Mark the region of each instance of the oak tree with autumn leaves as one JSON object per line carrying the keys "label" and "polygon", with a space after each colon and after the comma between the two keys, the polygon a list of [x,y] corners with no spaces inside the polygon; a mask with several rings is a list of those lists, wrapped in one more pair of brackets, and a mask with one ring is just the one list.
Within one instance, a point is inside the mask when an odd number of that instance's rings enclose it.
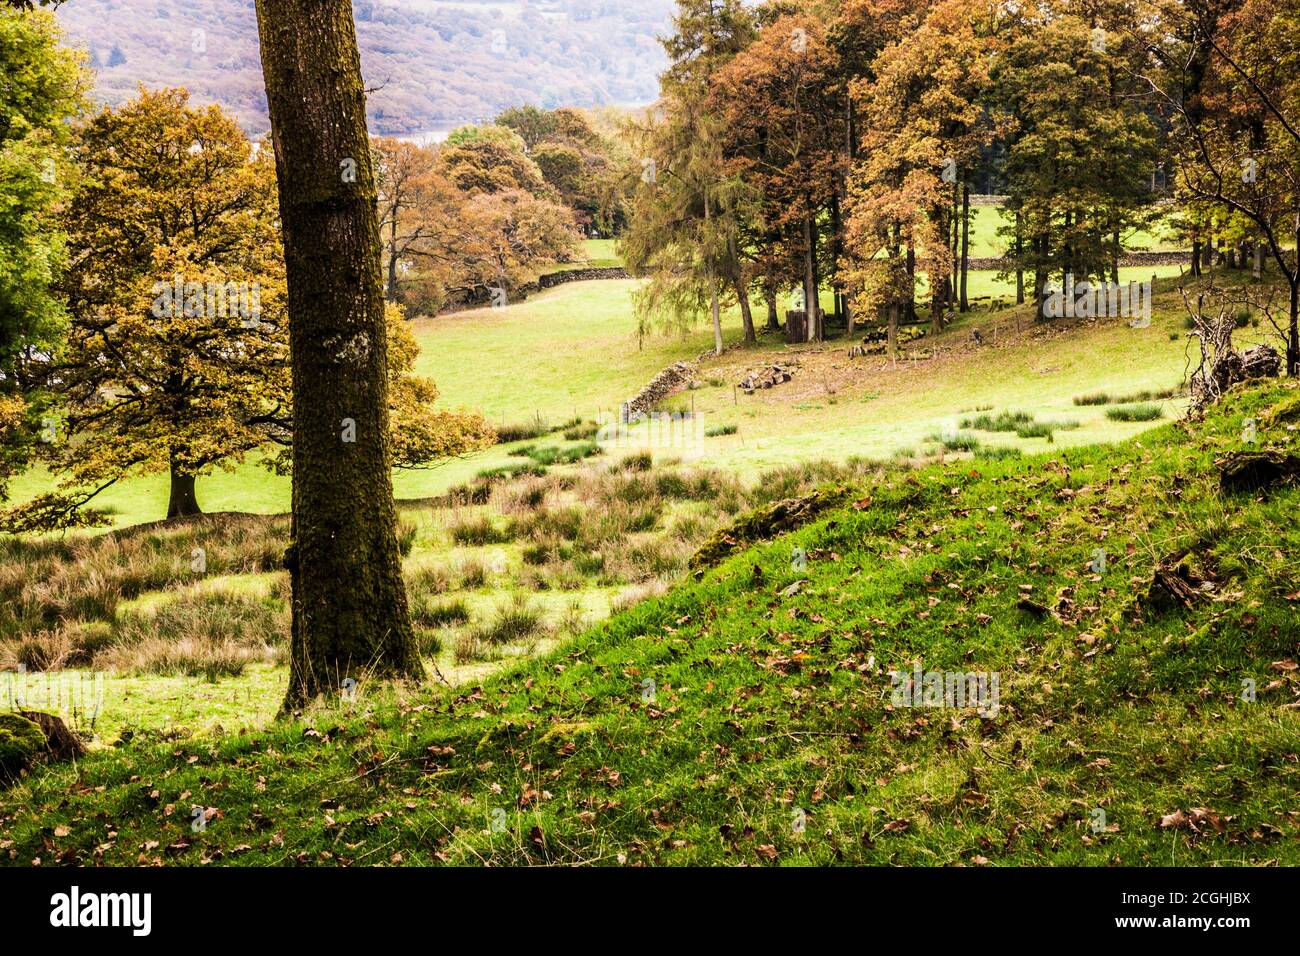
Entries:
{"label": "oak tree with autumn leaves", "polygon": [[[42,446],[44,462],[59,476],[60,487],[13,511],[7,523],[17,530],[67,527],[99,520],[92,501],[101,492],[126,476],[162,472],[170,475],[169,518],[200,513],[197,479],[217,468],[231,468],[255,455],[269,468],[287,472],[290,458],[273,450],[292,446],[292,395],[275,173],[270,156],[250,142],[232,118],[216,107],[193,108],[182,90],[145,91],[120,109],[100,112],[78,133],[75,155],[81,179],[63,217],[71,255],[60,288],[70,317],[66,340],[47,370],[46,385],[61,398],[59,439]],[[418,467],[481,447],[492,439],[491,428],[477,416],[433,410],[438,393],[434,384],[411,375],[419,349],[395,306],[389,313],[389,397],[394,433],[394,462],[400,467]]]}
{"label": "oak tree with autumn leaves", "polygon": [[[578,236],[573,209],[563,204],[528,157],[519,154],[513,166],[495,168],[492,176],[481,176],[466,157],[482,157],[471,144],[486,144],[489,151],[507,147],[516,134],[499,128],[497,133],[477,131],[458,145],[445,148],[427,147],[381,137],[373,142],[387,298],[418,311],[437,312],[446,306],[491,300],[495,295],[510,299],[549,266],[574,258]],[[530,170],[517,178],[510,172],[515,168]]]}

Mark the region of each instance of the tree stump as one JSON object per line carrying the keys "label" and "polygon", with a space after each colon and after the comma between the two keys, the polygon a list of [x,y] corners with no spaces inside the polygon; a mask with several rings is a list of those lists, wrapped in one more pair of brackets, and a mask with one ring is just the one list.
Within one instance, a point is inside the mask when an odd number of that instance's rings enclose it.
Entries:
{"label": "tree stump", "polygon": [[1288,481],[1300,478],[1300,457],[1273,452],[1244,452],[1232,454],[1221,463],[1221,488],[1224,493],[1247,493],[1268,490]]}
{"label": "tree stump", "polygon": [[22,711],[20,715],[36,724],[40,728],[46,739],[46,753],[50,760],[62,761],[82,757],[85,753],[85,748],[81,741],[66,725],[59,717],[47,713]]}
{"label": "tree stump", "polygon": [[1147,605],[1157,611],[1169,610],[1177,607],[1190,608],[1203,593],[1200,587],[1201,580],[1193,575],[1188,567],[1182,563],[1170,566],[1163,563],[1156,570],[1147,595]]}

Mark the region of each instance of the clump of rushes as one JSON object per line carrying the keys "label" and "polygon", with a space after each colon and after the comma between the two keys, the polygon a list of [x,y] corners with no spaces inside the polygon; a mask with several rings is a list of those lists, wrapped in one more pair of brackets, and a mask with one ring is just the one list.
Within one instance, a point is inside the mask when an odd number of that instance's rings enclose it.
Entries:
{"label": "clump of rushes", "polygon": [[412,602],[411,613],[413,622],[419,627],[428,628],[437,628],[453,626],[467,623],[471,617],[469,609],[465,601],[461,599],[443,600],[435,600],[428,596],[421,596]]}
{"label": "clump of rushes", "polygon": [[565,439],[571,441],[581,441],[594,439],[599,430],[599,425],[594,422],[582,422],[566,429],[563,434]]}
{"label": "clump of rushes", "polygon": [[972,452],[980,447],[980,440],[972,435],[935,433],[929,436],[929,440],[940,444],[945,450],[955,452]]}
{"label": "clump of rushes", "polygon": [[1045,438],[1049,444],[1054,442],[1054,426],[1048,423],[1036,422],[1032,422],[1018,426],[1015,430],[1017,436],[1024,439]]}
{"label": "clump of rushes", "polygon": [[544,477],[547,473],[546,468],[532,461],[523,463],[481,470],[476,476],[479,481],[489,483],[523,477]]}
{"label": "clump of rushes", "polygon": [[1016,431],[1022,426],[1033,422],[1033,416],[1023,412],[1003,412],[995,416],[985,414],[972,418],[963,419],[960,424],[960,428],[996,432],[1011,432]]}
{"label": "clump of rushes", "polygon": [[514,594],[510,600],[498,607],[491,619],[471,630],[476,640],[494,646],[520,644],[537,635],[543,628],[543,618],[541,609],[530,603],[524,595]]}
{"label": "clump of rushes", "polygon": [[[1117,405],[1161,401],[1179,397],[1183,394],[1183,390],[1178,386],[1161,389],[1137,391],[1129,394],[1115,395],[1105,392],[1096,392],[1074,397],[1073,402],[1077,406],[1086,406]],[[1179,338],[1176,332],[1171,338]]]}
{"label": "clump of rushes", "polygon": [[509,424],[497,426],[496,431],[498,438],[498,444],[508,444],[518,441],[535,439],[551,433],[555,429],[539,415],[530,421],[519,424]]}
{"label": "clump of rushes", "polygon": [[705,434],[706,437],[719,437],[733,435],[738,432],[738,425],[734,424],[724,424],[726,425],[713,426],[706,429]]}
{"label": "clump of rushes", "polygon": [[626,456],[620,461],[617,467],[621,470],[633,472],[640,471],[648,471],[652,468],[653,462],[652,454],[648,452],[643,452]]}
{"label": "clump of rushes", "polygon": [[480,546],[505,543],[514,539],[509,527],[498,527],[487,515],[481,515],[474,518],[463,519],[458,521],[449,528],[451,538],[456,544],[464,546]]}
{"label": "clump of rushes", "polygon": [[1157,404],[1139,404],[1112,408],[1107,410],[1107,417],[1114,421],[1125,422],[1142,422],[1158,420],[1163,417],[1163,408]]}

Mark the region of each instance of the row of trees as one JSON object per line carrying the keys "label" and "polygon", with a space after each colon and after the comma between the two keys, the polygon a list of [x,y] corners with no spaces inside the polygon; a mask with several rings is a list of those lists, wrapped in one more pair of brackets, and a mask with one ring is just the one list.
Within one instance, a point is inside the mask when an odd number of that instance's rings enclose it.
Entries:
{"label": "row of trees", "polygon": [[[818,0],[801,4],[777,0],[755,7],[736,0],[680,0],[660,102],[633,136],[651,171],[636,196],[625,252],[631,268],[648,279],[641,301],[643,317],[676,325],[709,310],[720,348],[719,307],[738,305],[747,342],[757,336],[749,300],[756,291],[766,303],[768,328],[778,327],[780,298],[792,290],[807,309],[807,339],[826,335],[819,291],[831,289],[835,313],[852,333],[856,319],[887,322],[892,344],[898,323],[924,300],[932,327],[967,307],[972,191],[1002,193],[1004,277],[1015,280],[1019,302],[1033,295],[1043,318],[1044,290],[1054,277],[1118,281],[1119,262],[1135,234],[1170,213],[1198,254],[1215,242],[1237,264],[1251,258],[1258,272],[1269,259],[1294,287],[1294,232],[1298,199],[1295,125],[1300,87],[1294,71],[1296,2],[1201,0],[1001,3],[993,0]],[[1290,368],[1296,369],[1294,306],[1287,327]]]}
{"label": "row of trees", "polygon": [[612,236],[623,228],[631,181],[626,148],[615,134],[599,131],[587,114],[569,108],[546,111],[530,106],[506,110],[493,125],[458,128],[442,145],[426,147],[394,139],[375,139],[374,147],[387,298],[418,312],[436,312],[448,306],[511,297],[548,266],[575,258],[578,236]]}

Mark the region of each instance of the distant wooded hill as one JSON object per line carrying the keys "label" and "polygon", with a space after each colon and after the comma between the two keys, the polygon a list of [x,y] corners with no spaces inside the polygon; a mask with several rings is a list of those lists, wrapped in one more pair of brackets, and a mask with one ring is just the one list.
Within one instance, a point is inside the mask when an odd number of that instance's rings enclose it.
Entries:
{"label": "distant wooded hill", "polygon": [[[658,96],[657,76],[667,62],[656,38],[668,30],[672,0],[357,0],[354,5],[374,133],[386,135],[408,135],[445,129],[492,116],[509,106],[527,103],[548,107],[647,103]],[[218,102],[235,113],[248,132],[259,134],[269,128],[261,74],[253,0],[67,0],[58,13],[71,41],[88,47],[99,78],[95,96],[113,105],[133,96],[139,86],[186,86],[199,101]]]}

